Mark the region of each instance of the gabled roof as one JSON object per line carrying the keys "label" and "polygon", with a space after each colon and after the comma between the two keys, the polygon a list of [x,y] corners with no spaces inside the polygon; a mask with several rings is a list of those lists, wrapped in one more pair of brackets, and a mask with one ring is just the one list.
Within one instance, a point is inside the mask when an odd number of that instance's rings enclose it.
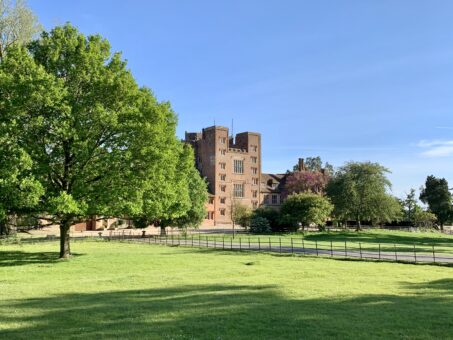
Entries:
{"label": "gabled roof", "polygon": [[[283,191],[287,176],[287,174],[270,174],[262,173],[261,176],[261,192],[264,193],[280,193]],[[272,186],[268,185],[272,182]]]}

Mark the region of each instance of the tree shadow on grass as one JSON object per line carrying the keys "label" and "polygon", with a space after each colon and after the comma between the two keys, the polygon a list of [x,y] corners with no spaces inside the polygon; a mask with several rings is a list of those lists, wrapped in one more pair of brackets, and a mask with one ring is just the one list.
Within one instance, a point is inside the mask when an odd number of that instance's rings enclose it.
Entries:
{"label": "tree shadow on grass", "polygon": [[115,291],[100,293],[73,293],[41,298],[0,302],[0,323],[5,327],[0,334],[0,338],[17,339],[90,338],[153,339],[288,339],[311,338],[450,338],[453,325],[451,314],[453,307],[453,280],[449,279],[414,285],[402,284],[402,289],[406,295],[365,295],[361,296],[303,299],[291,299],[275,286],[263,285],[197,285],[152,289]]}
{"label": "tree shadow on grass", "polygon": [[[0,251],[0,267],[7,267],[27,265],[34,264],[51,264],[60,262],[59,257],[59,253],[55,252],[35,252],[13,251]],[[82,254],[73,253],[72,257],[79,256]]]}

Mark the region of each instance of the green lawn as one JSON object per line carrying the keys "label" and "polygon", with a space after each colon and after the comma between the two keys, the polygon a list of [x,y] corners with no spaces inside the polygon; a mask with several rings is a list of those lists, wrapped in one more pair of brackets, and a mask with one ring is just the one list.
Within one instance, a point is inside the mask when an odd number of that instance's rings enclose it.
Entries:
{"label": "green lawn", "polygon": [[0,246],[0,338],[11,339],[111,338],[152,339],[293,339],[320,338],[368,339],[372,338],[425,339],[453,339],[453,268],[425,265],[334,260],[326,258],[280,256],[267,254],[230,252],[140,244],[86,241],[72,243],[72,249],[76,256],[69,261],[57,261],[57,243]]}
{"label": "green lawn", "polygon": [[[378,251],[379,247],[383,251],[413,252],[414,246],[417,253],[431,254],[433,245],[436,253],[453,255],[453,235],[449,235],[438,232],[419,232],[397,231],[373,229],[371,230],[358,232],[352,231],[336,232],[321,232],[295,233],[264,235],[256,235],[236,234],[236,239],[241,238],[246,247],[250,239],[251,244],[256,245],[259,238],[264,250],[267,246],[270,238],[273,247],[278,245],[281,239],[282,246],[290,246],[292,237],[294,246],[301,247],[303,238],[305,247],[315,248],[316,244],[323,249],[330,249],[330,241],[334,250],[343,250],[345,246],[346,241],[348,250],[354,250],[358,251],[360,248],[364,251]],[[220,244],[225,237],[227,245],[232,234],[225,235],[201,235],[202,240],[208,239],[211,243],[215,240]]]}

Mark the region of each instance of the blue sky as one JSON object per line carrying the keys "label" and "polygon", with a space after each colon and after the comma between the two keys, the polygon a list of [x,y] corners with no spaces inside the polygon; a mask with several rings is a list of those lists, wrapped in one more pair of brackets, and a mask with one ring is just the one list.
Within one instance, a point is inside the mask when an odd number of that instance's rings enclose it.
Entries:
{"label": "blue sky", "polygon": [[257,131],[263,135],[263,172],[283,172],[297,162],[297,158],[318,155],[338,167],[349,160],[379,162],[392,170],[393,194],[401,196],[412,187],[419,188],[429,174],[446,178],[453,185],[453,1],[382,0],[250,1],[201,1],[77,0],[29,0],[29,4],[47,29],[69,21],[86,34],[98,33],[110,40],[113,51],[121,51],[138,82],[152,88],[159,100],[169,100],[179,117],[178,135],[182,137],[185,131],[197,131],[214,124],[230,126],[233,118],[235,131]]}

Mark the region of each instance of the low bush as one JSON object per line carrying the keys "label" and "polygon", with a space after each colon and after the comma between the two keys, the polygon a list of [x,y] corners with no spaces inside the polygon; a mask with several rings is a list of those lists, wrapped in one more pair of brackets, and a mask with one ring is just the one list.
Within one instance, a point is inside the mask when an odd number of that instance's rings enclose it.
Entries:
{"label": "low bush", "polygon": [[253,233],[266,233],[271,232],[271,228],[269,222],[266,218],[258,216],[254,216],[251,220],[250,225],[250,232]]}

